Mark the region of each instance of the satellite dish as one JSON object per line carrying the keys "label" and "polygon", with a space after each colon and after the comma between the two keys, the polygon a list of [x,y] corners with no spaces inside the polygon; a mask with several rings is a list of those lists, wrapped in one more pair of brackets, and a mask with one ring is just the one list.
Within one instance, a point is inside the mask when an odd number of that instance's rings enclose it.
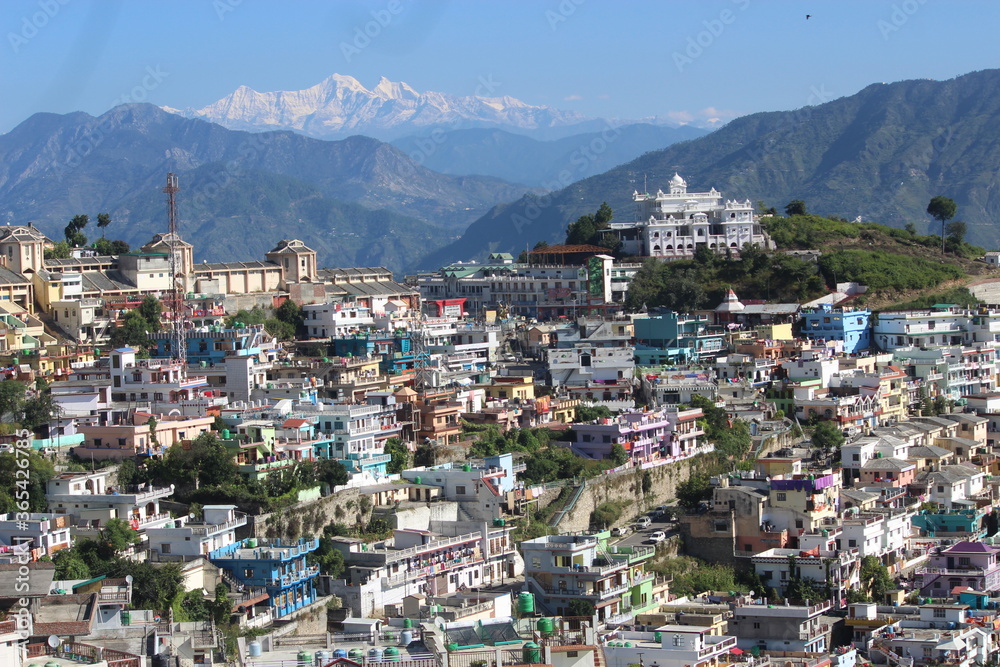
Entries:
{"label": "satellite dish", "polygon": [[47,639],[48,646],[54,649],[58,648],[61,645],[62,641],[58,636],[54,635],[50,635]]}
{"label": "satellite dish", "polygon": [[133,576],[131,575],[126,575],[125,580],[127,584],[132,584],[134,580]]}

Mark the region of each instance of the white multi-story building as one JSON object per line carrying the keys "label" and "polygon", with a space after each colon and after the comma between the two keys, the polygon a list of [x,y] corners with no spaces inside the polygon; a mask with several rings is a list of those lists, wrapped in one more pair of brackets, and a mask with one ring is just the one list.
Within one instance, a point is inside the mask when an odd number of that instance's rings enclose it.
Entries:
{"label": "white multi-story building", "polygon": [[772,243],[761,227],[751,201],[724,200],[722,194],[712,188],[709,192],[688,193],[686,181],[676,173],[670,181],[668,193],[659,190],[654,194],[633,192],[633,200],[636,204],[635,222],[621,223],[610,222],[610,228],[622,239],[624,251],[632,255],[673,259],[692,258],[698,246],[705,246],[719,254],[729,251],[735,255],[747,244],[754,244],[767,248],[772,247]]}
{"label": "white multi-story building", "polygon": [[58,515],[69,515],[74,521],[75,533],[91,536],[106,525],[109,520],[115,518],[128,521],[134,529],[142,531],[163,526],[173,520],[168,512],[160,510],[159,501],[172,495],[173,487],[154,488],[149,486],[130,488],[121,487],[113,488],[108,484],[109,469],[90,472],[61,472],[47,482],[46,496],[50,510]]}
{"label": "white multi-story building", "polygon": [[408,279],[419,285],[423,302],[437,307],[439,314],[482,316],[488,310],[503,306],[512,314],[543,320],[563,316],[572,317],[598,306],[604,307],[621,303],[632,277],[638,269],[635,263],[617,264],[610,255],[602,254],[605,248],[583,245],[579,246],[551,246],[529,252],[529,263],[515,263],[509,254],[497,253],[491,255],[488,264],[459,264],[443,267],[438,272],[423,274]]}
{"label": "white multi-story building", "polygon": [[412,529],[396,529],[391,539],[371,544],[356,538],[332,537],[333,546],[343,554],[347,568],[345,581],[334,583],[334,591],[355,616],[381,615],[401,604],[408,595],[445,596],[465,589],[486,586],[520,575],[522,570],[514,542],[510,540],[510,527],[492,527],[484,522],[430,520],[428,530]]}
{"label": "white multi-story building", "polygon": [[304,305],[302,309],[307,336],[313,338],[327,338],[335,336],[342,336],[366,327],[374,327],[375,321],[369,309],[355,304],[333,303]]}
{"label": "white multi-story building", "polygon": [[197,521],[184,517],[178,518],[161,527],[147,530],[151,560],[167,561],[176,560],[185,561],[208,556],[211,552],[236,542],[235,531],[247,522],[246,515],[236,511],[236,505],[204,505],[203,510],[203,518]]}

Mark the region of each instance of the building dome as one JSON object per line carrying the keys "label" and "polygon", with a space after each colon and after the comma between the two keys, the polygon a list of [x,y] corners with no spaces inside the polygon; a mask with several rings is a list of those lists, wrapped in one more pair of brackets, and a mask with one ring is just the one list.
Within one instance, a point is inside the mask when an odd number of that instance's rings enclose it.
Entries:
{"label": "building dome", "polygon": [[675,172],[675,175],[671,178],[670,183],[671,185],[686,186],[686,182],[679,174]]}

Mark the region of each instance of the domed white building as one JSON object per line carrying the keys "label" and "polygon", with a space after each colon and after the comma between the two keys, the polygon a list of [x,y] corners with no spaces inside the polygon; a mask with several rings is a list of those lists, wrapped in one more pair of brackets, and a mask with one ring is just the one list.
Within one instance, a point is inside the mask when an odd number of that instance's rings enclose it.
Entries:
{"label": "domed white building", "polygon": [[624,251],[634,255],[662,258],[666,260],[692,258],[697,248],[703,244],[718,254],[725,254],[727,250],[736,256],[746,243],[772,248],[773,244],[761,227],[751,201],[726,200],[716,189],[701,193],[688,193],[686,181],[676,172],[669,182],[669,192],[658,191],[654,194],[633,192],[633,200],[636,204],[635,221],[626,223],[610,222],[610,228],[622,239]]}

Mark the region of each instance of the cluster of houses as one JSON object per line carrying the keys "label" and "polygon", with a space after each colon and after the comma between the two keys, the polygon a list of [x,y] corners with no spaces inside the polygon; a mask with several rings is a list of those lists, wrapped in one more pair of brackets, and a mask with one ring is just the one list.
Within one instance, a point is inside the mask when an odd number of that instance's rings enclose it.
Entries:
{"label": "cluster of houses", "polygon": [[[412,667],[484,667],[505,665],[698,667],[791,665],[795,667],[986,665],[998,647],[1000,545],[994,545],[1000,478],[1000,394],[997,390],[1000,309],[941,305],[926,310],[875,313],[850,304],[862,288],[851,284],[809,305],[744,302],[732,290],[713,310],[624,314],[621,303],[639,264],[616,260],[594,245],[536,247],[523,262],[499,253],[482,264],[456,264],[398,282],[383,268],[319,269],[316,253],[298,240],[281,241],[260,261],[195,264],[192,245],[164,233],[129,255],[44,259],[49,240],[31,225],[0,227],[0,359],[5,378],[47,380],[56,412],[32,443],[58,466],[45,488],[46,512],[0,514],[0,649],[3,664],[193,665],[223,664],[227,643],[213,621],[182,622],[170,610],[134,609],[132,579],[56,580],[51,558],[81,540],[98,538],[112,519],[125,520],[140,540],[121,555],[134,560],[181,565],[185,590],[210,593],[227,584],[242,665],[407,663]],[[514,532],[557,495],[570,506],[587,487],[526,483],[523,453],[464,458],[476,430],[547,427],[563,433],[558,443],[582,459],[605,462],[609,476],[676,465],[712,451],[699,396],[748,425],[752,452],[729,473],[712,479],[711,496],[676,521],[686,554],[729,565],[760,583],[759,590],[677,596],[652,567],[658,547],[605,530],[559,532],[560,511],[547,518],[551,534],[523,540]],[[118,483],[117,464],[159,458],[212,432],[249,484],[334,460],[348,473],[345,484],[298,489],[294,506],[268,518],[226,502],[193,509],[174,501],[175,488]],[[631,253],[667,259],[693,256],[699,247],[734,254],[747,243],[771,247],[749,202],[726,200],[718,192],[692,193],[677,175],[666,193],[635,194],[636,219],[609,227]],[[171,252],[183,286],[185,356],[176,355],[174,330],[151,333],[147,347],[108,349],[109,332],[148,295],[164,297],[171,288]],[[297,341],[281,343],[261,325],[226,323],[226,316],[256,306],[272,309],[289,299],[300,305],[304,320]],[[317,537],[329,523],[367,523],[384,519],[381,535]],[[884,566],[893,587],[865,602],[868,571]],[[399,442],[408,452],[431,451],[432,463],[391,467]],[[808,445],[796,430],[821,425],[843,443]],[[337,575],[322,574],[316,556],[333,550],[344,565]],[[577,419],[580,408],[608,408],[604,417]],[[275,526],[295,520],[295,537]],[[62,464],[68,452],[87,470]]]}

